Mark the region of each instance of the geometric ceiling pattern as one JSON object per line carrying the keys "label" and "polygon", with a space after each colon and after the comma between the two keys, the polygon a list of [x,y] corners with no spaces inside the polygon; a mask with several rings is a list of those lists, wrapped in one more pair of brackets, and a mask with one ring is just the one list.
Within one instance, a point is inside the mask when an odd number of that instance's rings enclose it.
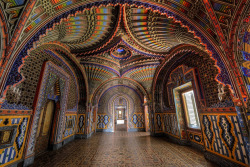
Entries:
{"label": "geometric ceiling pattern", "polygon": [[[150,91],[155,71],[158,66],[171,49],[181,44],[190,44],[202,49],[206,48],[197,37],[196,39],[194,32],[190,30],[174,18],[163,13],[132,5],[110,5],[97,7],[94,6],[68,15],[68,17],[62,19],[51,28],[46,30],[46,34],[41,36],[35,45],[39,45],[56,42],[61,44],[67,48],[77,59],[85,71],[88,78],[90,93],[92,94],[98,86],[104,82],[117,77],[122,77],[129,78],[140,83],[146,90]],[[80,6],[87,2],[76,0],[37,0],[25,24],[19,39],[18,44],[22,43],[30,34],[34,34],[38,27],[42,27],[57,16]],[[174,0],[166,1],[164,0],[155,2],[166,6],[179,15],[187,18],[206,33],[214,43],[220,45],[220,40],[221,34],[219,34],[210,16],[211,11],[207,12],[207,7],[205,1],[199,0]],[[238,7],[237,2],[241,0],[209,0],[209,2],[222,30],[224,37],[228,40],[230,29]],[[23,0],[4,0],[0,2],[0,7],[4,13],[6,19],[11,32],[13,32],[27,1]]]}
{"label": "geometric ceiling pattern", "polygon": [[117,6],[94,7],[89,10],[85,10],[69,16],[51,29],[47,31],[46,35],[40,38],[39,45],[50,42],[59,42],[65,45],[78,59],[84,68],[88,78],[89,88],[89,93],[92,94],[99,85],[104,82],[113,78],[120,77],[124,77],[132,79],[140,83],[146,90],[150,91],[155,71],[161,60],[171,48],[180,44],[190,44],[195,45],[200,48],[203,48],[198,39],[194,38],[193,33],[189,32],[187,28],[182,26],[172,18],[160,14],[151,10],[140,8],[119,5]]}
{"label": "geometric ceiling pattern", "polygon": [[3,13],[6,19],[6,23],[8,27],[9,34],[12,35],[19,18],[25,6],[26,0],[1,0],[0,3],[0,10],[1,8],[4,12]]}

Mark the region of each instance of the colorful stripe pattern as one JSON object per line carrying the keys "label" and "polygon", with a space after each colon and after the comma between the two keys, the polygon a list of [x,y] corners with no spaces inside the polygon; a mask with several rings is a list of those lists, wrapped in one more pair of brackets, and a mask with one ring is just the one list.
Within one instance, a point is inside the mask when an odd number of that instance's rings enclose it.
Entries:
{"label": "colorful stripe pattern", "polygon": [[83,16],[83,14],[78,14],[75,16],[70,17],[66,20],[63,21],[63,22],[65,26],[66,32],[65,36],[62,40],[62,42],[68,42],[78,40],[82,38],[86,33],[88,28],[88,24],[89,24],[87,19],[86,12]]}
{"label": "colorful stripe pattern", "polygon": [[19,124],[19,123],[21,119],[22,118],[13,118],[12,120],[11,118],[11,122],[14,126],[14,124]]}
{"label": "colorful stripe pattern", "polygon": [[[130,8],[126,10],[126,19],[129,27],[128,31],[132,37],[135,41],[137,43],[145,50],[153,52],[157,51],[158,53],[162,52],[166,52],[172,47],[182,43],[189,43],[194,44],[200,46],[199,40],[191,38],[194,35],[189,33],[187,29],[181,27],[179,23],[175,22],[175,20],[166,16],[167,15],[162,15],[156,12],[150,11],[152,10],[134,8]],[[182,33],[178,33],[177,29],[181,29]],[[182,38],[181,40],[178,38]]]}
{"label": "colorful stripe pattern", "polygon": [[120,76],[118,74],[118,72],[112,71],[112,69],[107,68],[107,67],[95,65],[85,65],[85,70],[88,76],[88,80],[91,81],[91,80],[102,82],[110,78],[116,77]]}
{"label": "colorful stripe pattern", "polygon": [[[79,48],[83,48],[90,47],[99,42],[104,40],[108,34],[106,33],[108,32],[112,22],[112,18],[114,18],[114,14],[113,16],[112,11],[114,8],[115,7],[104,7],[100,8],[95,8],[96,22],[95,28],[93,32],[88,39],[87,39],[83,42],[75,45],[74,47]],[[83,25],[84,27],[84,24]]]}
{"label": "colorful stripe pattern", "polygon": [[[145,9],[131,8],[131,12],[132,12],[131,16],[131,20],[132,20],[130,24],[132,24],[133,28],[132,26],[131,31],[133,31],[133,33],[141,43],[145,46],[152,47],[153,49],[160,50],[166,50],[166,46],[163,45],[156,41],[157,40],[153,37],[152,36],[149,29],[148,16],[149,18],[150,13],[149,11]],[[164,30],[162,31],[169,29],[167,28],[168,24],[167,22],[164,26],[162,26]]]}
{"label": "colorful stripe pattern", "polygon": [[0,165],[2,165],[11,161],[14,160],[14,159],[16,155],[16,151],[14,147],[11,147],[4,149],[2,153],[0,155]]}
{"label": "colorful stripe pattern", "polygon": [[[250,93],[250,28],[248,28],[248,29],[244,34],[242,42],[243,42],[243,47],[242,56],[244,60],[244,63],[243,61],[241,69],[243,74],[246,78],[247,82],[248,81],[247,85],[247,89],[248,89]],[[249,117],[250,119],[250,116],[248,116]]]}
{"label": "colorful stripe pattern", "polygon": [[229,6],[223,4],[217,3],[212,1],[211,3],[215,11],[217,11],[228,14],[233,13],[233,8]]}
{"label": "colorful stripe pattern", "polygon": [[24,4],[26,0],[7,0],[7,2],[9,2],[11,7],[23,5]]}
{"label": "colorful stripe pattern", "polygon": [[7,166],[13,163],[22,159],[24,150],[25,142],[26,142],[27,130],[29,124],[29,120],[30,116],[24,115],[26,116],[21,116],[9,115],[7,116],[0,116],[0,127],[7,128],[14,125],[15,126],[17,126],[17,131],[10,136],[11,139],[9,140],[14,140],[14,143],[5,147],[0,149],[0,166]]}
{"label": "colorful stripe pattern", "polygon": [[142,82],[150,80],[153,80],[154,74],[157,67],[157,65],[153,65],[155,66],[144,66],[139,68],[133,69],[132,69],[123,75],[125,76],[133,79],[137,81]]}
{"label": "colorful stripe pattern", "polygon": [[44,14],[42,15],[33,21],[24,31],[26,33],[27,33],[32,29],[38,24],[42,21],[47,17],[47,14]]}
{"label": "colorful stripe pattern", "polygon": [[55,8],[56,11],[66,7],[74,3],[73,1],[68,1],[64,3],[63,3],[56,7]]}
{"label": "colorful stripe pattern", "polygon": [[[240,162],[245,164],[249,164],[248,154],[245,143],[246,143],[243,138],[242,132],[240,127],[239,126],[239,120],[237,116],[235,115],[203,115],[203,119],[202,123],[204,131],[206,150],[220,154],[226,158],[231,159],[232,159],[237,162]],[[209,131],[213,131],[212,136],[210,135],[211,133],[208,134]],[[211,136],[211,139],[210,139],[206,136]],[[206,127],[209,123],[211,126]]]}

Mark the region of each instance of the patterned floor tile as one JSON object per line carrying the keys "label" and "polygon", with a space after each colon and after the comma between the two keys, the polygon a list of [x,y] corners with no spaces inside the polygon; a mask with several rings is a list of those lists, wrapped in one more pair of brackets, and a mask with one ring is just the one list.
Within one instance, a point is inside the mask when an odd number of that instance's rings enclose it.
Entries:
{"label": "patterned floor tile", "polygon": [[214,167],[215,165],[205,159],[202,153],[192,148],[186,146],[182,146],[169,142],[164,138],[151,137],[148,132],[132,132],[119,131],[112,133],[97,133],[89,139],[78,139],[68,144],[59,150],[55,151],[50,151],[36,158],[33,167],[102,167],[109,166],[124,167],[130,167],[134,166],[143,167],[155,166],[170,167]]}

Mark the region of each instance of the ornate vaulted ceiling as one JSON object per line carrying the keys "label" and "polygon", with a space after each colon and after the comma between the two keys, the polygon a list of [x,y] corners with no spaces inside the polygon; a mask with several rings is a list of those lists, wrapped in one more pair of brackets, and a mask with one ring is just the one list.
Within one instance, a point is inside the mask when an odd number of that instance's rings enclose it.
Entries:
{"label": "ornate vaulted ceiling", "polygon": [[[94,93],[95,89],[102,83],[113,78],[129,78],[138,82],[147,90],[150,91],[155,71],[163,58],[167,56],[170,49],[182,44],[190,44],[202,49],[206,49],[200,38],[196,38],[195,32],[182,24],[171,15],[147,8],[134,5],[128,5],[123,2],[120,5],[111,3],[107,5],[97,7],[94,5],[83,9],[80,5],[87,4],[87,1],[77,0],[39,0],[35,1],[17,0],[2,0],[0,3],[3,13],[0,13],[1,18],[6,18],[10,33],[14,33],[14,28],[17,27],[18,20],[23,13],[30,11],[26,21],[23,25],[17,45],[21,45],[30,36],[43,27],[51,20],[55,19],[52,28],[43,30],[47,33],[39,37],[38,41],[34,43],[34,47],[41,46],[46,43],[58,43],[70,51],[84,68],[87,75],[90,90],[90,94]],[[230,27],[232,27],[234,18],[238,9],[240,0],[170,0],[152,1],[152,3],[166,6],[172,11],[183,17],[192,24],[200,28],[214,44],[223,45],[223,36],[227,41],[230,37]],[[33,9],[22,10],[26,7],[28,7],[33,5]],[[218,20],[219,28],[214,23],[214,19]],[[58,17],[64,13],[66,17]]]}
{"label": "ornate vaulted ceiling", "polygon": [[[189,32],[187,28],[182,26],[172,18],[166,16],[156,12],[142,8],[123,6],[118,5],[114,6],[110,6],[104,7],[94,7],[88,10],[84,10],[71,15],[61,21],[51,29],[47,31],[46,35],[41,37],[37,44],[40,45],[50,42],[59,42],[66,46],[78,59],[83,66],[87,74],[88,80],[90,87],[89,93],[93,94],[96,88],[102,83],[113,78],[120,77],[130,78],[140,83],[146,90],[150,91],[155,70],[160,63],[160,60],[165,57],[168,51],[173,47],[180,44],[187,43],[195,45],[200,48],[204,47],[200,43],[198,39],[195,39],[193,34]],[[26,28],[27,33],[30,28]]]}

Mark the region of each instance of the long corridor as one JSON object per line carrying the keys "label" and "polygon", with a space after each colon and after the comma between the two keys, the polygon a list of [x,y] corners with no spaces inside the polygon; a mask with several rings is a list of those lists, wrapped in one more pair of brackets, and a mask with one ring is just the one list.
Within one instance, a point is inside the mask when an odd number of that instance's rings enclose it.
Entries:
{"label": "long corridor", "polygon": [[169,142],[164,138],[151,137],[148,132],[130,132],[118,131],[114,133],[97,133],[89,139],[75,140],[64,147],[56,151],[50,151],[36,158],[33,167],[71,167],[94,166],[139,166],[157,166],[174,167],[178,166],[182,167],[187,166],[198,167],[206,166],[213,167],[214,165],[206,160],[201,152],[186,146],[182,146]]}

